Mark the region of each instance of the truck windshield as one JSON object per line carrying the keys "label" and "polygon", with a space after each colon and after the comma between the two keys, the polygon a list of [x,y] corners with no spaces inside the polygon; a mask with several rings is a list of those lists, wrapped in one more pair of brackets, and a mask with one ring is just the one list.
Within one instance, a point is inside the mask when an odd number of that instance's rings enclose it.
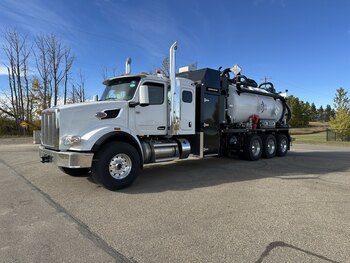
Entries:
{"label": "truck windshield", "polygon": [[106,87],[101,97],[101,101],[108,100],[115,100],[119,101],[123,100],[123,101],[132,99],[134,95],[140,80],[139,76],[132,78],[124,78],[112,80]]}

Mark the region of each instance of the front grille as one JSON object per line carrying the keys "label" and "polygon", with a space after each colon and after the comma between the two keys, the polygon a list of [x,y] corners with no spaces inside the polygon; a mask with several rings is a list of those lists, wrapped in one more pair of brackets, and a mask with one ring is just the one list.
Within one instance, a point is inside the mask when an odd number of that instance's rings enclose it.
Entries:
{"label": "front grille", "polygon": [[41,144],[46,147],[54,149],[58,149],[59,147],[59,132],[58,121],[56,117],[57,113],[56,114],[57,109],[47,109],[42,112],[41,129]]}

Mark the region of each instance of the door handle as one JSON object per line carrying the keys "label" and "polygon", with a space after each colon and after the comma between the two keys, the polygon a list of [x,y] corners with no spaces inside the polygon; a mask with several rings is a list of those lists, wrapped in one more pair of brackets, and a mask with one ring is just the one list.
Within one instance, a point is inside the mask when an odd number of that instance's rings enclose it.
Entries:
{"label": "door handle", "polygon": [[135,111],[136,114],[140,114],[140,111]]}
{"label": "door handle", "polygon": [[158,129],[156,130],[165,130],[165,126],[160,126],[156,128]]}
{"label": "door handle", "polygon": [[209,124],[205,123],[203,123],[203,127],[209,127]]}

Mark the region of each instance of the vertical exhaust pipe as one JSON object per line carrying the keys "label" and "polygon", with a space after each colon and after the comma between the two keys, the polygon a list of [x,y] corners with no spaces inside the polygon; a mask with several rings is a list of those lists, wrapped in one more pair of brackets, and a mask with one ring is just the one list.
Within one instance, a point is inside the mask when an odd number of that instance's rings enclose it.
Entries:
{"label": "vertical exhaust pipe", "polygon": [[169,56],[170,60],[169,66],[169,70],[171,90],[171,94],[173,94],[175,90],[176,74],[176,58],[177,42],[174,42],[172,46],[170,48],[170,52]]}
{"label": "vertical exhaust pipe", "polygon": [[175,99],[179,96],[176,85],[176,56],[177,44],[176,40],[170,48],[170,52],[169,56],[170,62],[169,68],[170,86],[170,101],[171,99],[170,105],[170,109],[169,114],[170,112],[169,121],[170,131],[170,135],[177,135],[180,127],[180,108],[179,110],[180,105],[176,105],[180,103],[181,102]]}
{"label": "vertical exhaust pipe", "polygon": [[131,71],[131,63],[132,61],[130,57],[129,56],[126,60],[125,65],[125,75],[130,75]]}

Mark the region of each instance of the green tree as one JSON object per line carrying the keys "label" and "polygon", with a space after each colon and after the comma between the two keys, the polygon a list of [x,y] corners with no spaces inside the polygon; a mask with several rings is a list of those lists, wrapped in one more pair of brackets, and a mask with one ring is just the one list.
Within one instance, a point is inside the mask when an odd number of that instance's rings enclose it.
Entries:
{"label": "green tree", "polygon": [[303,122],[303,126],[307,126],[308,125],[311,118],[311,107],[309,102],[304,103],[303,101],[302,104],[302,108],[303,106],[302,113],[303,119],[302,117]]}
{"label": "green tree", "polygon": [[317,116],[318,121],[324,121],[324,110],[322,106],[322,104],[319,109],[318,108],[317,112],[318,118]]}
{"label": "green tree", "polygon": [[330,105],[327,104],[327,105],[324,112],[324,119],[327,123],[328,122],[333,118],[335,117],[335,113],[333,109],[332,109]]}
{"label": "green tree", "polygon": [[317,111],[316,107],[314,103],[311,104],[310,113],[310,120],[313,121],[317,121]]}
{"label": "green tree", "polygon": [[336,130],[337,136],[338,134],[342,141],[343,140],[347,137],[350,136],[350,110],[349,99],[347,95],[347,91],[345,91],[341,86],[338,90],[337,88],[336,94],[334,98],[334,104],[336,111],[335,118],[332,118],[330,124],[331,128]]}
{"label": "green tree", "polygon": [[336,111],[343,109],[347,111],[349,110],[349,102],[350,102],[347,94],[348,92],[346,91],[341,87],[336,90],[336,94],[334,98],[334,106]]}
{"label": "green tree", "polygon": [[310,104],[309,103],[305,103],[298,98],[293,96],[289,96],[291,97],[288,97],[288,104],[290,107],[292,111],[292,117],[289,123],[292,127],[303,127],[308,125],[309,121],[310,108]]}

